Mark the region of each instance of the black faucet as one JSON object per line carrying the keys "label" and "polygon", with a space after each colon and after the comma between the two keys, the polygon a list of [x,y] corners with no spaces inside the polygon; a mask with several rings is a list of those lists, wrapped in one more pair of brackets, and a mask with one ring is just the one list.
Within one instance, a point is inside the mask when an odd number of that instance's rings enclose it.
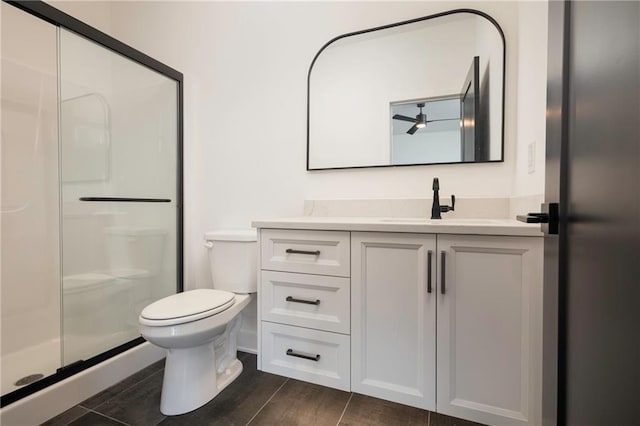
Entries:
{"label": "black faucet", "polygon": [[441,219],[441,213],[445,213],[450,211],[454,211],[455,205],[455,196],[451,194],[451,206],[444,205],[440,206],[439,195],[439,180],[436,176],[433,180],[433,184],[432,188],[434,192],[433,197],[432,212],[431,219]]}

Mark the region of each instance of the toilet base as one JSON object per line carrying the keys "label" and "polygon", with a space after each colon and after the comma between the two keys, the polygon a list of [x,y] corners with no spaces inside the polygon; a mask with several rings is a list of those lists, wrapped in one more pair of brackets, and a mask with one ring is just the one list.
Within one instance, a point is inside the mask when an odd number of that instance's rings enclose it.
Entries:
{"label": "toilet base", "polygon": [[215,354],[213,342],[196,348],[180,349],[171,349],[167,351],[161,399],[160,410],[164,415],[178,415],[190,412],[206,404],[238,377],[243,369],[242,363],[237,359],[233,359],[228,365],[225,370],[218,374],[216,370]]}

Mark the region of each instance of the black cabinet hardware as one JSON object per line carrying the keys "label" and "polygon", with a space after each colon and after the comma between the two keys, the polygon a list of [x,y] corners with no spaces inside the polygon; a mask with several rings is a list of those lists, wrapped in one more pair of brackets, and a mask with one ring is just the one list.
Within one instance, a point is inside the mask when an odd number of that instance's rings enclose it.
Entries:
{"label": "black cabinet hardware", "polygon": [[171,202],[171,199],[157,198],[140,198],[118,197],[80,197],[79,200],[86,202],[137,202],[160,203],[166,203]]}
{"label": "black cabinet hardware", "polygon": [[292,249],[286,249],[286,253],[291,254],[305,254],[317,256],[321,255],[319,250],[313,251],[298,250]]}
{"label": "black cabinet hardware", "polygon": [[288,349],[286,353],[286,355],[305,359],[318,362],[320,358],[319,354],[314,355],[295,352],[294,353],[293,349]]}
{"label": "black cabinet hardware", "polygon": [[287,296],[289,297],[286,297],[286,301],[291,302],[307,304],[314,305],[319,305],[321,300],[317,299],[315,301],[311,300],[298,299],[291,296]]}
{"label": "black cabinet hardware", "polygon": [[428,254],[428,258],[427,263],[428,267],[427,268],[427,292],[430,293],[432,292],[432,255],[433,253],[430,249],[427,254]]}
{"label": "black cabinet hardware", "polygon": [[446,287],[445,280],[446,274],[445,270],[446,258],[446,252],[442,250],[441,255],[441,293],[445,295],[445,285]]}

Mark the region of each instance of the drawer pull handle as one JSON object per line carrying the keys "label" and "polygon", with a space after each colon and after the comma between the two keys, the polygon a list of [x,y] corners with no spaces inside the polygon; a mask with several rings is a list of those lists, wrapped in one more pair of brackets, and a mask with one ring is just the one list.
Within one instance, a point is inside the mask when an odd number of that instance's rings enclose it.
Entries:
{"label": "drawer pull handle", "polygon": [[433,253],[430,249],[428,252],[428,258],[427,265],[428,263],[427,274],[427,292],[430,293],[432,292],[432,257]]}
{"label": "drawer pull handle", "polygon": [[314,361],[318,362],[320,358],[320,354],[313,355],[301,353],[294,352],[293,349],[288,349],[286,353],[286,355],[305,359]]}
{"label": "drawer pull handle", "polygon": [[445,294],[445,289],[446,283],[445,285],[446,272],[445,267],[446,269],[446,252],[442,250],[441,255],[441,294]]}
{"label": "drawer pull handle", "polygon": [[304,254],[318,256],[320,255],[320,251],[319,250],[311,251],[300,250],[290,249],[286,249],[286,253],[289,254]]}
{"label": "drawer pull handle", "polygon": [[288,296],[286,299],[287,302],[293,302],[306,304],[315,305],[319,305],[321,300],[317,299],[315,301],[311,300],[298,299],[291,296]]}

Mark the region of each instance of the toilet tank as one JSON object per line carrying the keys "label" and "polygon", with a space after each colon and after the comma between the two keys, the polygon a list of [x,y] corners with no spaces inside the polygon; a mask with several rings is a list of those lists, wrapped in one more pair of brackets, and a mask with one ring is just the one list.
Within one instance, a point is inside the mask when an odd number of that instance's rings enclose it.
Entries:
{"label": "toilet tank", "polygon": [[253,293],[257,291],[257,233],[255,229],[235,230],[213,231],[206,233],[205,237],[214,288],[237,293]]}
{"label": "toilet tank", "polygon": [[111,274],[118,276],[122,274],[131,274],[137,272],[152,276],[158,275],[162,266],[164,257],[166,230],[148,227],[130,226],[115,226],[105,228],[108,264]]}

